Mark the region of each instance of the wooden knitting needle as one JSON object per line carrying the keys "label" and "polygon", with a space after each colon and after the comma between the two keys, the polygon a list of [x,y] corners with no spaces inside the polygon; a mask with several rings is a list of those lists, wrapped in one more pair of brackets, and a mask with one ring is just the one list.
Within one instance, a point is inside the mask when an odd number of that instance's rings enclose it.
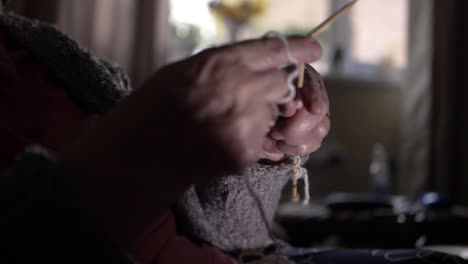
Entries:
{"label": "wooden knitting needle", "polygon": [[[308,35],[310,38],[314,38],[325,29],[334,22],[338,18],[352,8],[354,4],[360,0],[353,0],[344,6],[329,17],[323,22],[311,31]],[[300,68],[300,72],[297,84],[298,88],[302,88],[304,83],[304,77],[305,65],[301,64]]]}

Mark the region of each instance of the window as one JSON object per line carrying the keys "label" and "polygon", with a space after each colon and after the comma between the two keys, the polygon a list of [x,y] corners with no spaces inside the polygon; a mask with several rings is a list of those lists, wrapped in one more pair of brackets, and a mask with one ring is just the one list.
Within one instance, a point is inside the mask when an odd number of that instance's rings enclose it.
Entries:
{"label": "window", "polygon": [[[408,26],[408,0],[361,0],[353,9],[349,17],[344,17],[350,21],[350,33],[344,41],[348,41],[349,56],[344,59],[343,65],[342,74],[347,75],[357,74],[363,78],[394,79],[401,79],[406,68],[407,64],[407,37],[409,29]],[[339,3],[344,1],[338,0]]]}
{"label": "window", "polygon": [[[180,58],[206,47],[231,41],[261,36],[266,32],[272,30],[278,31],[284,34],[305,34],[331,14],[350,0],[220,0],[216,1],[204,0],[171,0],[171,21],[173,29],[173,49],[171,55],[172,60]],[[318,39],[324,48],[324,57],[313,65],[323,74],[333,78],[351,78],[385,80],[401,80],[407,66],[408,0],[360,0],[350,12],[341,18],[326,31],[319,35]],[[235,14],[236,10],[242,21],[233,21],[227,18],[231,14]],[[228,7],[223,11],[216,10],[218,6]],[[245,13],[249,8],[254,11]]]}

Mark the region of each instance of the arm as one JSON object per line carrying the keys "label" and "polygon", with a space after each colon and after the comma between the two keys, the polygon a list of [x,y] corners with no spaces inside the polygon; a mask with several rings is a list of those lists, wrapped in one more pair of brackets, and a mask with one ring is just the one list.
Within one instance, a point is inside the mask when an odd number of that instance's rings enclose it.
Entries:
{"label": "arm", "polygon": [[[74,82],[75,88],[63,84],[52,78],[50,73],[30,50],[24,48],[21,41],[6,32],[2,14],[1,21],[2,27],[0,31],[0,73],[2,77],[0,81],[0,169],[0,245],[2,262],[13,263],[33,263],[37,262],[60,263],[133,263],[125,252],[99,234],[90,220],[73,205],[72,191],[65,182],[65,178],[58,168],[55,158],[47,151],[56,151],[66,143],[75,140],[83,131],[92,127],[96,116],[81,111],[85,106],[85,102],[76,106],[71,102],[79,95],[70,91],[78,87],[84,87],[82,82]],[[71,52],[66,55],[76,58],[67,61],[79,64],[89,56],[82,56],[77,49],[75,56]],[[109,101],[115,99],[121,94],[116,86]],[[114,71],[111,67],[107,68],[95,61],[103,71]],[[101,105],[102,101],[97,99],[87,103]],[[120,75],[113,74],[113,80],[119,81]],[[82,93],[93,92],[91,89]],[[63,73],[68,70],[62,67]],[[44,147],[30,147],[40,145]]]}
{"label": "arm", "polygon": [[[273,39],[260,39],[207,50],[192,57],[165,67],[155,74],[142,86],[120,103],[105,116],[93,131],[84,136],[78,143],[62,154],[60,160],[67,175],[82,195],[77,197],[81,206],[94,216],[99,226],[124,248],[135,244],[155,218],[175,202],[191,184],[206,182],[237,171],[241,171],[257,161],[273,114],[273,105],[280,100],[286,92],[287,74],[278,67],[288,62],[288,57],[278,51],[282,43]],[[316,41],[306,38],[297,37],[289,39],[291,50],[300,61],[311,61],[320,55],[320,48]]]}
{"label": "arm", "polygon": [[[279,53],[273,41],[258,40],[212,50],[168,67],[156,74],[140,89],[110,111],[97,126],[81,136],[77,143],[58,153],[58,161],[50,165],[48,158],[38,163],[21,163],[2,177],[2,208],[9,212],[3,220],[5,238],[15,238],[19,242],[11,244],[12,249],[28,251],[34,244],[50,240],[55,248],[63,248],[70,238],[73,246],[68,253],[77,251],[82,243],[93,245],[86,238],[102,237],[97,244],[110,244],[125,250],[132,246],[148,228],[149,224],[169,206],[183,190],[185,186],[243,168],[252,163],[261,146],[262,134],[268,128],[268,121],[272,114],[270,106],[284,95],[285,74],[276,68],[285,63],[284,54]],[[301,61],[313,60],[317,55],[315,42],[304,38],[296,38],[290,42],[295,43],[293,51]],[[200,158],[188,168],[182,168],[173,157],[192,157],[201,150],[218,162],[214,167],[205,166],[206,158]],[[86,103],[90,91],[99,88],[85,81],[86,96],[74,99],[76,103]],[[29,221],[37,224],[24,233],[20,228]],[[84,247],[86,256],[99,249]],[[48,31],[46,40],[52,40],[55,33]],[[61,67],[56,66],[51,75],[58,74]],[[46,239],[35,234],[54,234]],[[73,96],[80,90],[66,90]],[[88,111],[107,110],[91,107]],[[34,258],[19,253],[18,257]],[[257,55],[259,59],[249,60],[253,55]],[[240,56],[249,61],[238,61]],[[39,260],[49,256],[38,255]],[[241,131],[245,133],[238,134],[230,131]],[[48,58],[47,54],[42,54],[42,59]],[[36,37],[42,32],[33,32]],[[47,248],[47,242],[40,245]],[[36,188],[45,192],[35,192]],[[43,43],[37,47],[48,46]],[[187,131],[193,132],[189,137]]]}

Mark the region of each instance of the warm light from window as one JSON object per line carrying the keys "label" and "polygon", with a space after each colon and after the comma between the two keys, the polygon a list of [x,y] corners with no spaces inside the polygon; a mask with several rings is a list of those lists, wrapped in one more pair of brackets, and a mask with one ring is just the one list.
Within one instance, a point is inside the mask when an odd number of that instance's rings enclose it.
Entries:
{"label": "warm light from window", "polygon": [[[347,16],[341,17],[339,21],[317,37],[324,48],[324,57],[313,65],[324,75],[329,74],[335,77],[344,77],[371,79],[386,79],[401,80],[407,63],[408,0],[360,0]],[[308,32],[330,15],[334,10],[345,4],[348,0],[267,0],[265,12],[253,18],[247,23],[242,25],[237,36],[238,40],[259,37],[268,31],[273,30],[286,34],[304,34]],[[171,16],[172,23],[175,27],[176,38],[173,53],[180,53],[182,57],[202,48],[223,43],[229,40],[225,25],[221,20],[216,22],[208,6],[210,0],[171,0],[172,7]],[[194,30],[199,32],[200,38],[193,44],[195,38],[190,34]],[[244,0],[228,0],[240,2]]]}
{"label": "warm light from window", "polygon": [[408,0],[361,0],[354,8],[351,14],[352,28],[352,55],[355,60],[364,63],[373,64],[390,63],[398,68],[405,67],[407,63],[407,50],[408,4]]}
{"label": "warm light from window", "polygon": [[189,24],[194,25],[199,27],[202,34],[204,38],[211,38],[215,33],[215,26],[213,18],[208,7],[208,3],[212,0],[170,0],[171,8],[171,19],[173,23],[178,23]]}

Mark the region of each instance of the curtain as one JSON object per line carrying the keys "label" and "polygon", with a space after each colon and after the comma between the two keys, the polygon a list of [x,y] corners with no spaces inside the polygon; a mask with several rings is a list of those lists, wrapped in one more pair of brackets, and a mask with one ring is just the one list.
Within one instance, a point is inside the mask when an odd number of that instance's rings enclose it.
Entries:
{"label": "curtain", "polygon": [[399,191],[413,197],[423,191],[436,191],[447,195],[453,202],[468,205],[468,175],[467,114],[468,104],[466,70],[468,39],[468,30],[465,19],[468,12],[468,1],[464,0],[432,1],[422,0],[410,0],[410,40],[408,82],[403,96],[402,139],[400,161]]}
{"label": "curtain", "polygon": [[429,188],[438,191],[448,194],[456,202],[468,205],[468,166],[467,122],[468,96],[466,91],[468,87],[466,64],[468,60],[468,30],[466,21],[468,12],[468,0],[451,0],[449,1],[435,1],[434,15],[435,21],[433,43],[434,41],[434,54],[432,82],[432,94],[433,98],[432,109],[432,126]]}
{"label": "curtain", "polygon": [[165,64],[167,59],[166,55],[168,50],[170,33],[169,16],[169,0],[39,0],[12,0],[8,5],[8,9],[25,16],[56,24],[65,32],[95,55],[121,65],[128,72],[135,88],[145,79],[159,67]]}
{"label": "curtain", "polygon": [[398,192],[413,197],[427,189],[429,171],[428,171],[430,151],[430,117],[432,97],[431,91],[432,61],[432,53],[433,49],[432,44],[433,1],[425,0],[409,0],[409,59],[407,77],[407,82],[402,92],[401,142],[400,147],[398,183]]}
{"label": "curtain", "polygon": [[78,1],[60,0],[60,7],[58,23],[62,29],[98,56],[116,62],[126,69],[130,76],[136,88],[149,75],[166,62],[166,52],[168,48],[169,32],[169,0],[82,0]]}
{"label": "curtain", "polygon": [[8,0],[6,7],[7,10],[12,10],[16,13],[20,14],[24,16],[33,18],[37,19],[51,23],[57,23],[58,4],[59,0],[43,0],[39,1],[29,0]]}

